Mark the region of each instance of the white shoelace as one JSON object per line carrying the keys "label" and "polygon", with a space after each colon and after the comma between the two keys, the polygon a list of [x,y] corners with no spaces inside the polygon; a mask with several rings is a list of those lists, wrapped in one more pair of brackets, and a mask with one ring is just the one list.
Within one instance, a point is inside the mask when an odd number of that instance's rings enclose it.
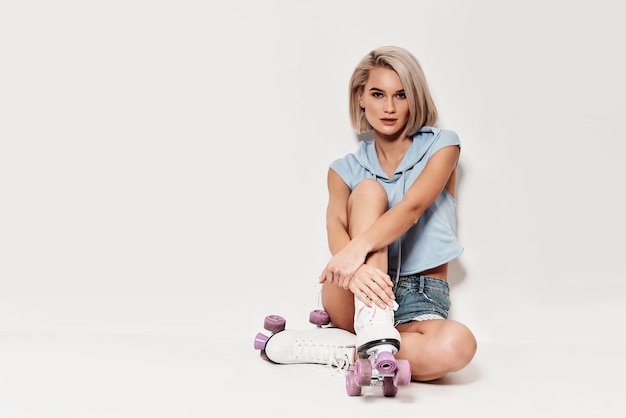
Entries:
{"label": "white shoelace", "polygon": [[324,364],[328,366],[336,374],[345,375],[349,370],[354,361],[349,355],[350,351],[354,352],[356,346],[352,345],[333,345],[310,339],[300,339],[295,341],[293,352],[294,358],[301,360],[302,362]]}
{"label": "white shoelace", "polygon": [[351,346],[349,347],[338,347],[334,354],[330,357],[327,366],[330,367],[331,371],[333,375],[342,377],[346,375],[352,366],[354,362],[354,357],[350,358],[346,352],[341,352],[337,356],[337,352],[340,348],[356,350],[356,346]]}

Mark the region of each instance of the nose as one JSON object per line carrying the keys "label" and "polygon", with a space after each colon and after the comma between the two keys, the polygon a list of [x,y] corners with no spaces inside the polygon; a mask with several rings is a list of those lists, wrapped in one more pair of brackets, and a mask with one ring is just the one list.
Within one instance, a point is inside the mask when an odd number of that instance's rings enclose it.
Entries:
{"label": "nose", "polygon": [[385,113],[389,113],[390,114],[395,113],[395,107],[394,102],[392,97],[388,97],[385,102],[384,111]]}

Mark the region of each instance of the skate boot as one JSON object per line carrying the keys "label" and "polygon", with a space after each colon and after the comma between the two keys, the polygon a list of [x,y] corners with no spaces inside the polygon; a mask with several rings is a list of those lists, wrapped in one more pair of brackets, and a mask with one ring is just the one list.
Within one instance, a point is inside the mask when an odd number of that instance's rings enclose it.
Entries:
{"label": "skate boot", "polygon": [[[319,364],[331,366],[334,371],[346,374],[354,363],[356,357],[355,340],[355,335],[342,329],[331,327],[322,327],[320,322],[317,322],[318,326],[307,330],[285,330],[285,319],[277,315],[270,315],[265,318],[264,328],[272,333],[269,337],[261,333],[257,334],[254,343],[254,348],[259,350],[262,358],[271,362],[279,364]],[[320,311],[315,311],[311,313],[311,323],[314,317],[319,321]]]}
{"label": "skate boot", "polygon": [[381,309],[375,305],[369,307],[355,296],[355,311],[354,326],[356,333],[356,343],[358,358],[352,370],[346,376],[346,390],[351,397],[361,395],[361,387],[366,386],[382,386],[384,396],[389,397],[395,396],[399,386],[409,385],[411,379],[410,366],[407,360],[396,360],[394,356],[400,348],[401,339],[400,334],[394,326],[394,312],[397,308],[397,304],[392,308]]}

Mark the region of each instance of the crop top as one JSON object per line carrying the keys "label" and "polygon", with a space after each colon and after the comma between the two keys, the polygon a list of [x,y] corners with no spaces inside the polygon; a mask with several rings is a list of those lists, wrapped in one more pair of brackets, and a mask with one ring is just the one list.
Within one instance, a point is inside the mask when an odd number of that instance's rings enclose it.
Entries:
{"label": "crop top", "polygon": [[[444,188],[440,194],[421,216],[416,224],[389,246],[388,257],[389,275],[393,277],[412,275],[448,262],[460,256],[464,250],[456,236],[456,199]],[[367,178],[373,178],[384,187],[388,196],[388,208],[392,207],[401,201],[406,191],[421,173],[432,155],[442,148],[449,146],[460,146],[458,135],[452,131],[429,126],[424,126],[413,137],[413,141],[391,179],[387,176],[380,165],[373,141],[362,141],[356,151],[332,162],[329,166],[342,178],[352,191],[360,181]]]}

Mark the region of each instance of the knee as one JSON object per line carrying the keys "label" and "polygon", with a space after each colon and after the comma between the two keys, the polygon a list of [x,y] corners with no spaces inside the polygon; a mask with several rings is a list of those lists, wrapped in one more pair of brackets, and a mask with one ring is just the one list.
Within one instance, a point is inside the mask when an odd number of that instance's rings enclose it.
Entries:
{"label": "knee", "polygon": [[383,205],[383,211],[387,209],[388,198],[387,194],[383,186],[373,179],[364,179],[352,190],[350,197],[350,203],[354,203],[356,201],[365,200],[370,205],[377,202]]}
{"label": "knee", "polygon": [[440,349],[443,355],[440,357],[448,359],[448,367],[450,372],[461,370],[471,362],[477,350],[477,342],[475,337],[471,331],[465,326],[459,323],[455,323],[454,332],[450,332],[442,342]]}

